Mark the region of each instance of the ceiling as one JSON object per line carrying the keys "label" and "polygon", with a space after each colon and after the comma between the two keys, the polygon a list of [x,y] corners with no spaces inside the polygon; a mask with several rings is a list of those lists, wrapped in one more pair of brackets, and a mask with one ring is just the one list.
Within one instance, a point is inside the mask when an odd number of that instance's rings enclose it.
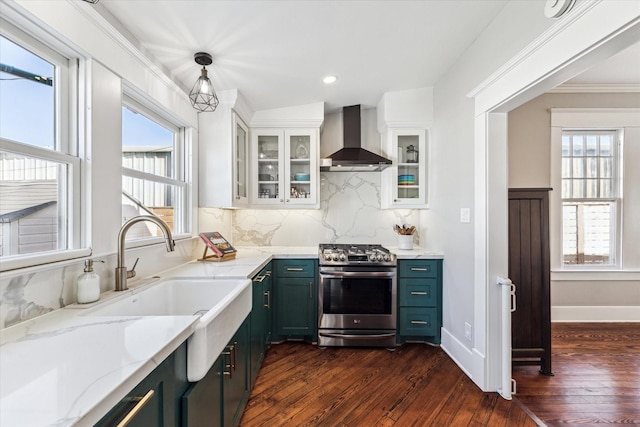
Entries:
{"label": "ceiling", "polygon": [[[313,0],[293,1],[101,0],[98,6],[102,14],[106,10],[189,90],[199,75],[199,67],[193,60],[194,52],[205,51],[213,55],[213,64],[207,68],[216,90],[238,89],[254,110],[259,110],[324,101],[326,111],[332,111],[346,105],[361,104],[363,109],[375,107],[385,92],[431,86],[449,69],[504,6],[508,0],[350,1]],[[322,78],[328,74],[338,75],[338,81],[330,86],[322,84]]]}
{"label": "ceiling", "polygon": [[[431,86],[450,68],[506,4],[508,0],[432,0],[426,1],[376,0],[239,1],[171,0],[101,0],[97,7],[99,12],[126,29],[158,63],[162,65],[188,91],[199,75],[199,67],[193,60],[193,53],[203,51],[213,54],[213,64],[207,68],[216,90],[238,89],[254,111],[323,101],[327,112],[335,111],[343,106],[361,104],[363,109],[375,107],[385,92]],[[574,79],[568,83],[640,83],[640,43]],[[337,83],[324,85],[321,78],[329,74],[338,75]]]}

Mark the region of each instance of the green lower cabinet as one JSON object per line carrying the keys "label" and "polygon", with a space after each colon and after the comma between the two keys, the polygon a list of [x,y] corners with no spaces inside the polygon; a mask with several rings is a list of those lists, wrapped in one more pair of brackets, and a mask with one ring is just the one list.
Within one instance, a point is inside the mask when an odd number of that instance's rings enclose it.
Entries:
{"label": "green lower cabinet", "polygon": [[249,316],[243,323],[227,346],[229,354],[226,354],[227,362],[223,367],[223,375],[222,394],[223,408],[222,413],[225,427],[234,426],[238,425],[249,396],[249,361],[250,345],[249,328],[250,320]]}
{"label": "green lower cabinet", "polygon": [[271,264],[269,264],[252,279],[252,291],[253,299],[252,310],[250,316],[250,335],[251,339],[250,350],[250,383],[252,387],[254,384],[270,338],[271,332],[271,313],[270,309],[271,299]]}
{"label": "green lower cabinet", "polygon": [[305,259],[300,260],[292,259],[274,260],[274,265],[276,273],[273,284],[275,308],[274,321],[274,336],[273,340],[300,339],[317,342],[317,308],[318,304],[317,285],[317,260]]}
{"label": "green lower cabinet", "polygon": [[222,399],[222,356],[220,356],[203,379],[196,383],[192,383],[185,393],[182,398],[182,426],[195,427],[218,427],[222,426],[222,409],[221,405]]}
{"label": "green lower cabinet", "polygon": [[125,418],[130,417],[126,425],[130,427],[166,427],[180,425],[180,398],[188,386],[186,375],[186,343],[183,343],[142,381],[106,415],[95,425],[101,427],[119,425]]}
{"label": "green lower cabinet", "polygon": [[442,310],[442,260],[427,260],[411,259],[411,260],[398,260],[398,331],[397,340],[399,344],[408,341],[418,341],[436,344],[441,344]]}
{"label": "green lower cabinet", "polygon": [[225,348],[223,352],[202,380],[191,384],[182,397],[182,419],[181,424],[174,424],[184,427],[215,427],[219,426],[230,427],[238,425],[249,396],[249,388],[250,316],[248,316]]}

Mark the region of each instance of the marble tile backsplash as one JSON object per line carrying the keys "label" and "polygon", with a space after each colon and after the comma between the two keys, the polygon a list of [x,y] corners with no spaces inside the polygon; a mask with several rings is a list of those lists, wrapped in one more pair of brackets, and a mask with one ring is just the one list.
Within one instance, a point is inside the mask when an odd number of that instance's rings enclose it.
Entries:
{"label": "marble tile backsplash", "polygon": [[[397,246],[398,239],[393,230],[393,224],[409,224],[418,226],[420,221],[419,210],[380,210],[381,176],[380,172],[328,172],[321,174],[320,209],[240,209],[236,210],[205,208],[199,209],[199,231],[219,231],[237,246],[314,246],[320,243],[377,243],[389,246]],[[31,319],[76,302],[75,293],[76,279],[82,273],[84,259],[52,266],[44,266],[0,274],[0,329]],[[198,238],[178,242],[176,252],[167,254],[163,245],[127,250],[127,266],[140,256],[137,268],[138,277],[145,277],[200,257],[204,246]],[[95,263],[95,271],[101,276],[101,292],[113,289],[115,261],[115,255],[96,257],[106,263]],[[415,244],[419,245],[420,236],[416,236]]]}
{"label": "marble tile backsplash", "polygon": [[[393,230],[393,224],[409,224],[419,226],[419,211],[410,209],[380,210],[381,184],[381,174],[377,172],[321,172],[320,193],[321,202],[319,210],[313,209],[308,210],[288,209],[269,210],[247,209],[233,211],[233,243],[238,246],[314,246],[320,243],[376,243],[391,246],[397,246],[397,236]],[[419,246],[419,236],[416,236],[415,244]]]}

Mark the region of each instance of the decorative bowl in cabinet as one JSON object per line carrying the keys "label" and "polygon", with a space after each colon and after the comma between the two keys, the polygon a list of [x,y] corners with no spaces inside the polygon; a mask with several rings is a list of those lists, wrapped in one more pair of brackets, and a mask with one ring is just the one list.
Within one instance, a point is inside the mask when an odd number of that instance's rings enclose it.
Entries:
{"label": "decorative bowl in cabinet", "polygon": [[297,181],[309,181],[310,179],[310,174],[302,173],[298,173],[294,175],[294,180]]}

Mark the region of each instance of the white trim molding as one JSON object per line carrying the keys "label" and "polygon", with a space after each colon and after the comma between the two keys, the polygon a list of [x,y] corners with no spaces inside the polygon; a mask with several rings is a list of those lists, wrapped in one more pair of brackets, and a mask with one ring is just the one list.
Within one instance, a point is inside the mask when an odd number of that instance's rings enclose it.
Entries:
{"label": "white trim molding", "polygon": [[640,84],[593,84],[571,83],[564,83],[548,91],[550,93],[640,93]]}
{"label": "white trim molding", "polygon": [[551,108],[551,127],[572,128],[617,128],[640,127],[640,108]]}
{"label": "white trim molding", "polygon": [[571,322],[640,322],[640,306],[552,306],[551,311],[552,323]]}

